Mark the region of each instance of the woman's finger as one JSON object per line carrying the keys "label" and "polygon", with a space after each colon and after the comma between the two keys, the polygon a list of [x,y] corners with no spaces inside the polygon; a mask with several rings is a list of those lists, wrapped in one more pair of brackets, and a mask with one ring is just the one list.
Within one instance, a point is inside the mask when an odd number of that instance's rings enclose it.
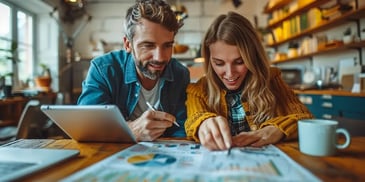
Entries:
{"label": "woman's finger", "polygon": [[255,132],[242,132],[238,135],[234,136],[232,140],[234,145],[237,146],[247,146],[252,144],[253,143],[258,142],[256,141],[260,140],[260,136],[256,135]]}

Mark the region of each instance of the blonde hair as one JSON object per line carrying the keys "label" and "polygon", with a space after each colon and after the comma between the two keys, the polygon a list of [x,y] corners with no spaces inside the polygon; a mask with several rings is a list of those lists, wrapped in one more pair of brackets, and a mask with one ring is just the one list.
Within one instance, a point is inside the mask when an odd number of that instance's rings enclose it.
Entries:
{"label": "blonde hair", "polygon": [[211,64],[209,46],[218,41],[223,41],[227,44],[237,46],[243,61],[248,69],[245,79],[243,82],[243,91],[241,97],[241,101],[247,101],[249,106],[250,114],[253,118],[254,122],[258,124],[270,118],[274,117],[276,101],[274,96],[270,89],[270,66],[262,44],[255,30],[249,21],[241,15],[230,11],[227,15],[221,15],[217,17],[208,29],[203,40],[202,54],[205,59],[204,68],[206,72],[208,95],[208,103],[211,107],[212,111],[224,115],[220,109],[220,94],[221,90],[224,85],[214,71]]}

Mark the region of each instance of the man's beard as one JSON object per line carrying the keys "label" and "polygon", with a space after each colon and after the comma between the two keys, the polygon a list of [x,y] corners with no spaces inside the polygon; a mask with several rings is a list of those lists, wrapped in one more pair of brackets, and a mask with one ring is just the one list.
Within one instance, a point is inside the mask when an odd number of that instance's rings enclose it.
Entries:
{"label": "man's beard", "polygon": [[143,75],[145,77],[149,79],[154,80],[158,79],[162,73],[163,72],[158,70],[156,71],[152,71],[148,69],[148,65],[151,64],[162,66],[160,65],[166,65],[166,62],[160,62],[152,60],[148,60],[150,61],[146,61],[145,60],[144,65],[142,61],[138,61],[138,63],[137,67]]}

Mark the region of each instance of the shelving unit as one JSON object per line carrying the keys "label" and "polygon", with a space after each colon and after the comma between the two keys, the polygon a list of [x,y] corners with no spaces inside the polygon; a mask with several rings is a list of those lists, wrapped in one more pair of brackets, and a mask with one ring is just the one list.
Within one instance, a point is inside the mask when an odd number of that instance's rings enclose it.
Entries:
{"label": "shelving unit", "polygon": [[[312,36],[316,33],[319,33],[345,24],[354,20],[357,24],[357,29],[359,37],[360,35],[360,19],[365,17],[365,6],[358,7],[358,2],[355,2],[355,7],[351,10],[342,14],[338,17],[330,20],[322,20],[317,26],[313,27],[309,27],[303,30],[297,32],[285,38],[280,40],[276,40],[273,30],[278,27],[283,26],[284,22],[290,20],[307,12],[313,8],[321,7],[330,1],[324,0],[316,0],[300,7],[277,20],[271,23],[266,28],[271,31],[274,42],[270,44],[266,43],[265,46],[277,50],[281,46],[292,41],[297,41],[303,38]],[[360,63],[363,63],[362,59],[362,48],[365,47],[365,42],[363,39],[362,41],[345,44],[342,43],[338,45],[321,48],[320,50],[304,54],[297,55],[299,56],[276,60],[272,60],[272,64],[278,64],[304,59],[311,59],[315,56],[320,55],[353,49],[359,50],[360,58]],[[264,9],[264,13],[272,14],[272,13],[288,6],[293,1],[286,0],[282,0],[275,6],[269,9]]]}
{"label": "shelving unit", "polygon": [[[304,31],[300,32],[295,35],[290,37],[290,38],[280,41],[275,42],[274,44],[269,44],[265,46],[272,47],[276,47],[283,44],[288,42],[302,37],[311,35],[315,33],[330,29],[331,28],[338,26],[347,22],[356,20],[365,17],[365,7],[362,7],[356,10],[350,11],[342,15],[342,16],[332,20],[324,22],[320,25],[316,27],[310,28]],[[298,14],[294,13],[296,14],[292,14],[285,19],[290,18],[295,16]],[[284,19],[279,22],[277,23],[281,23],[285,20]],[[301,10],[300,10],[299,12],[305,12]],[[313,8],[312,6],[307,7],[310,8],[308,7]],[[271,26],[267,27],[270,29]],[[278,26],[279,24],[275,25]]]}
{"label": "shelving unit", "polygon": [[266,7],[263,12],[264,13],[268,14],[274,12],[276,10],[280,9],[284,7],[291,2],[293,1],[291,0],[282,0],[278,2],[271,7]]}
{"label": "shelving unit", "polygon": [[[301,15],[306,14],[308,19],[310,11],[317,13],[321,10],[312,11],[313,8],[327,6],[330,1],[324,0],[315,0],[302,6],[299,5],[295,10],[281,17],[276,16],[274,21],[271,21],[266,28],[272,32],[274,42],[270,44],[265,43],[265,47],[273,48],[278,53],[284,50],[285,46],[294,42],[304,41],[306,39],[317,41],[316,36],[330,30],[335,30],[334,34],[339,33],[341,29],[336,31],[336,27],[344,28],[344,26],[350,22],[355,22],[355,24],[349,24],[353,30],[356,29],[358,37],[360,35],[361,23],[365,17],[365,5],[358,6],[361,0],[353,0],[353,9],[336,15],[336,17],[329,20],[321,20],[312,25],[308,24],[303,29]],[[297,90],[295,91],[299,98],[308,108],[312,112],[316,118],[333,119],[337,120],[341,123],[355,122],[358,125],[365,126],[365,108],[360,106],[365,105],[365,93],[353,93],[349,91],[341,90]],[[310,69],[316,66],[327,66],[327,64],[334,64],[331,58],[326,58],[333,54],[338,55],[344,54],[345,55],[354,54],[350,50],[355,50],[359,53],[360,65],[365,63],[362,59],[364,59],[363,55],[365,46],[365,40],[354,41],[346,44],[341,40],[336,40],[332,44],[326,43],[303,54],[302,52],[296,56],[278,60],[273,60],[271,63],[277,66],[286,66],[287,62],[289,66],[301,66],[306,65]],[[294,1],[282,0],[270,9],[265,8],[263,12],[268,14],[272,14],[276,11],[280,12],[292,5]],[[279,29],[279,36],[276,34],[275,29]],[[275,41],[275,36],[278,36],[279,40]],[[284,29],[288,27],[294,29]],[[293,25],[298,27],[292,28]],[[355,107],[349,107],[350,105]],[[299,2],[300,0],[295,1]]]}
{"label": "shelving unit", "polygon": [[361,41],[359,42],[355,42],[336,47],[330,47],[323,50],[318,51],[308,54],[302,55],[295,57],[282,60],[278,60],[270,62],[273,64],[288,62],[303,59],[309,59],[313,57],[313,56],[325,54],[337,52],[352,49],[359,49],[363,47],[365,47],[365,41]]}
{"label": "shelving unit", "polygon": [[[301,14],[306,12],[312,8],[317,7],[324,4],[328,2],[328,0],[316,0],[316,1],[309,3],[301,7],[299,7],[294,11],[280,19],[276,21],[275,22],[268,25],[268,28],[273,28],[280,25],[282,23],[286,20],[287,20],[293,17]],[[279,6],[275,9],[272,10],[272,12],[275,10],[279,9],[289,4],[292,1],[286,1],[284,0],[280,2],[282,3],[278,3],[282,6]]]}

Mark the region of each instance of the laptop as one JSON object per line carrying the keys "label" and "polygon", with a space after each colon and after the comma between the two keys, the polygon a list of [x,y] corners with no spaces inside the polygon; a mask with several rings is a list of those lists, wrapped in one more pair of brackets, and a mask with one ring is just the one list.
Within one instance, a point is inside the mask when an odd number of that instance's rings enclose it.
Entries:
{"label": "laptop", "polygon": [[137,143],[136,139],[126,122],[118,107],[114,105],[42,105],[41,110],[52,120],[71,138],[79,142],[109,142],[132,143]]}
{"label": "laptop", "polygon": [[78,150],[62,149],[55,149],[33,148],[19,148],[6,146],[4,147],[0,147],[0,181],[10,181],[17,180],[33,173],[70,158],[77,156],[80,152]]}

